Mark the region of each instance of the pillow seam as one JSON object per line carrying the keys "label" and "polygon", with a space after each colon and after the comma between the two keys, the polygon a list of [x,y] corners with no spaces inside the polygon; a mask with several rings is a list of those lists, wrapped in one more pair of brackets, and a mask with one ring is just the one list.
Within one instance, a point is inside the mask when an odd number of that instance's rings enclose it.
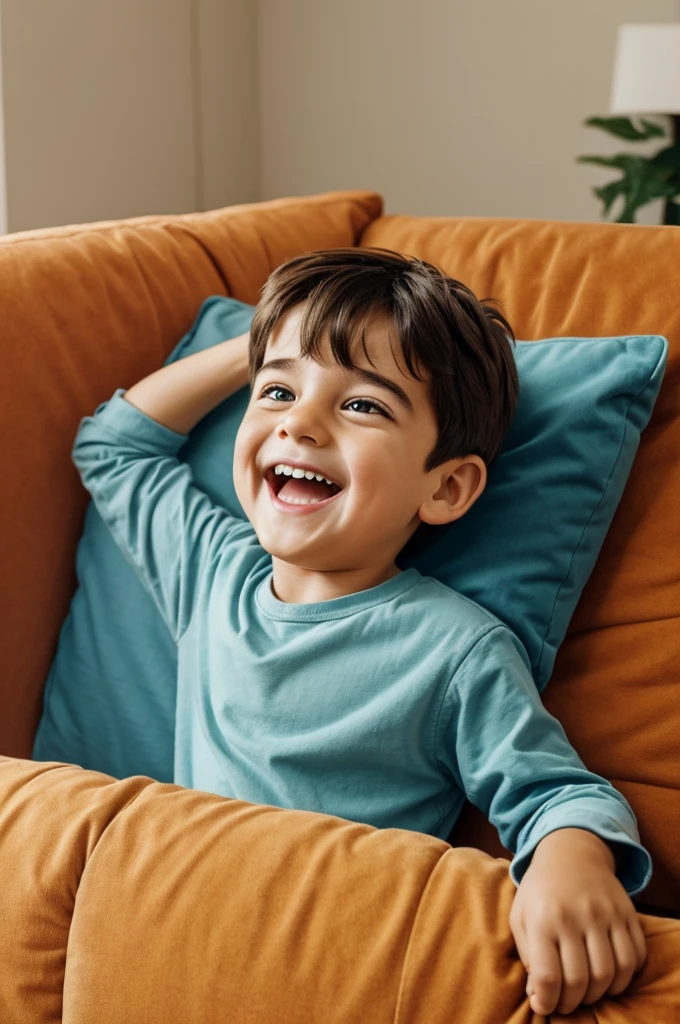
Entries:
{"label": "pillow seam", "polygon": [[[631,410],[649,386],[659,366],[658,358],[653,369],[638,392],[634,395],[625,411],[623,431],[618,451],[612,463],[611,468],[599,499],[585,522],[578,540],[572,551],[568,567],[565,575],[557,588],[549,619],[543,635],[538,661],[539,673],[540,677],[548,637],[553,626],[556,608],[559,602],[562,590],[570,576],[575,557],[580,548],[589,525],[605,498],[614,472],[619,464],[625,441],[630,428],[630,414]],[[612,523],[606,532],[599,550],[596,556],[596,561],[607,535]],[[564,642],[568,628],[569,622],[565,630],[565,636],[559,646]],[[548,683],[550,676],[545,680],[544,687]],[[650,415],[650,420],[653,410],[653,406]]]}

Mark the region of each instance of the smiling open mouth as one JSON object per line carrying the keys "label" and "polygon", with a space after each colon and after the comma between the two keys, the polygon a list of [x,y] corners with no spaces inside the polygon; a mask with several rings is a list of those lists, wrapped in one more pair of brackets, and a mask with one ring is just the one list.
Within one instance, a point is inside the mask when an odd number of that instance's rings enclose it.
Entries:
{"label": "smiling open mouth", "polygon": [[339,493],[343,488],[336,484],[331,484],[315,479],[300,478],[282,474],[277,475],[272,467],[266,471],[265,478],[273,495],[281,502],[288,505],[317,505],[325,502]]}

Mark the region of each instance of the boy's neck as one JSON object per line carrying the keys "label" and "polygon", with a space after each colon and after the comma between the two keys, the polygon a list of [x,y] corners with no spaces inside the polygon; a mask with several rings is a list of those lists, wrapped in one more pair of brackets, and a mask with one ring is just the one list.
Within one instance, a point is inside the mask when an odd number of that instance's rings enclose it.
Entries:
{"label": "boy's neck", "polygon": [[362,570],[341,570],[330,572],[316,572],[273,558],[273,577],[271,583],[272,594],[281,602],[296,604],[307,604],[323,602],[363,591],[377,586],[399,574],[401,570],[393,563],[389,566],[379,570],[374,567]]}

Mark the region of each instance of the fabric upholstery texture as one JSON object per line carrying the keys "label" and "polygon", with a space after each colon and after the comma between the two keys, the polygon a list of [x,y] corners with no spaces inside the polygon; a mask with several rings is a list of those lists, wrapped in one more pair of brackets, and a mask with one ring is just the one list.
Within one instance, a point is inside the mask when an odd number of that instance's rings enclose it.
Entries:
{"label": "fabric upholstery texture", "polygon": [[[91,500],[77,552],[78,587],[61,631],[45,689],[43,711],[32,756],[38,760],[62,760],[119,777],[142,774],[159,781],[174,782],[175,711],[177,696],[177,647],[152,598],[121,551]],[[226,411],[230,425],[243,404],[242,392],[199,422],[179,456],[191,465],[197,483],[217,502],[224,504],[225,491],[243,519],[245,515],[233,491],[232,465],[235,429],[219,430]],[[164,362],[168,363],[249,330],[254,307],[227,297],[213,296],[203,303],[197,320]],[[213,440],[218,429],[219,453]]]}
{"label": "fabric upholstery texture", "polygon": [[[487,608],[512,628],[527,650],[539,691],[546,686],[558,647],[612,519],[660,385],[668,347],[663,338],[647,337],[543,340],[538,344],[519,341],[514,349],[520,378],[520,399],[515,421],[483,495],[463,519],[434,534],[434,539],[415,537],[397,560],[401,568],[415,567]],[[33,753],[35,759],[65,761],[120,777],[144,773],[159,781],[173,782],[177,656],[175,646],[155,604],[90,501],[77,554],[78,588],[62,631],[45,690],[44,709]],[[227,399],[195,428],[179,456],[191,465],[196,484],[235,517],[247,518],[235,493],[231,471],[236,434],[248,403],[250,388],[246,386]],[[213,296],[205,301],[193,326],[165,361],[170,363],[248,331],[255,308],[229,297]]]}
{"label": "fabric upholstery texture", "polygon": [[[677,570],[680,547],[680,287],[676,268],[680,259],[680,230],[661,227],[477,218],[443,218],[384,216],[370,223],[362,236],[361,245],[382,246],[426,259],[469,286],[479,297],[497,297],[517,336],[528,340],[551,336],[579,336],[657,333],[669,340],[669,357],[664,379],[650,423],[645,431],[621,502],[557,656],[553,676],[542,696],[547,709],[561,721],[571,742],[589,768],[612,781],[636,810],[642,842],[651,851],[656,870],[644,898],[652,903],[680,910],[680,801],[679,756],[680,714],[676,697],[680,676],[680,574]],[[472,805],[466,805],[452,837],[501,856],[502,850],[494,831]]]}
{"label": "fabric upholstery texture", "polygon": [[205,296],[229,293],[253,305],[260,289],[274,267],[302,250],[355,244],[363,228],[382,211],[382,198],[370,192],[339,192],[232,207],[204,214],[144,218],[15,234],[0,239],[0,307],[2,311],[3,372],[0,378],[0,433],[8,441],[2,448],[3,487],[12,500],[0,503],[0,533],[12,542],[4,547],[2,563],[2,634],[0,646],[0,752],[29,758],[41,707],[42,690],[75,586],[74,557],[87,498],[69,456],[79,421],[119,386],[128,387],[160,366],[177,341],[189,329]]}
{"label": "fabric upholstery texture", "polygon": [[[507,921],[515,889],[504,862],[472,849],[452,849],[442,840],[397,829],[378,829],[326,815],[249,804],[138,777],[121,781],[76,767],[0,758],[0,863],[8,883],[0,887],[0,1004],[3,1024],[132,1024],[222,1023],[333,1024],[450,1024],[451,1020],[495,1024],[538,1024],[546,1018],[531,1012],[525,992],[525,977]],[[648,960],[622,996],[549,1019],[577,1024],[671,1024],[680,988],[680,922],[640,914],[648,949]]]}

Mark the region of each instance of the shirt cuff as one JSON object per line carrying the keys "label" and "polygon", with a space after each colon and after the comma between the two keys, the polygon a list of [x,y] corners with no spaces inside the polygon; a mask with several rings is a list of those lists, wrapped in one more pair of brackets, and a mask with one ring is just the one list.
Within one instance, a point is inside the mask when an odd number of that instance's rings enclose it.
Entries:
{"label": "shirt cuff", "polygon": [[650,853],[640,844],[636,829],[626,830],[621,823],[599,810],[595,809],[568,812],[563,808],[556,808],[541,817],[528,842],[519,848],[510,866],[510,876],[518,886],[530,864],[536,846],[548,834],[560,828],[580,828],[593,833],[612,846],[616,861],[616,875],[629,896],[636,895],[647,887],[651,878],[653,868]]}
{"label": "shirt cuff", "polygon": [[125,389],[117,389],[111,399],[97,407],[94,416],[99,425],[118,438],[145,452],[175,455],[188,440],[189,435],[177,433],[154,420],[124,398]]}

